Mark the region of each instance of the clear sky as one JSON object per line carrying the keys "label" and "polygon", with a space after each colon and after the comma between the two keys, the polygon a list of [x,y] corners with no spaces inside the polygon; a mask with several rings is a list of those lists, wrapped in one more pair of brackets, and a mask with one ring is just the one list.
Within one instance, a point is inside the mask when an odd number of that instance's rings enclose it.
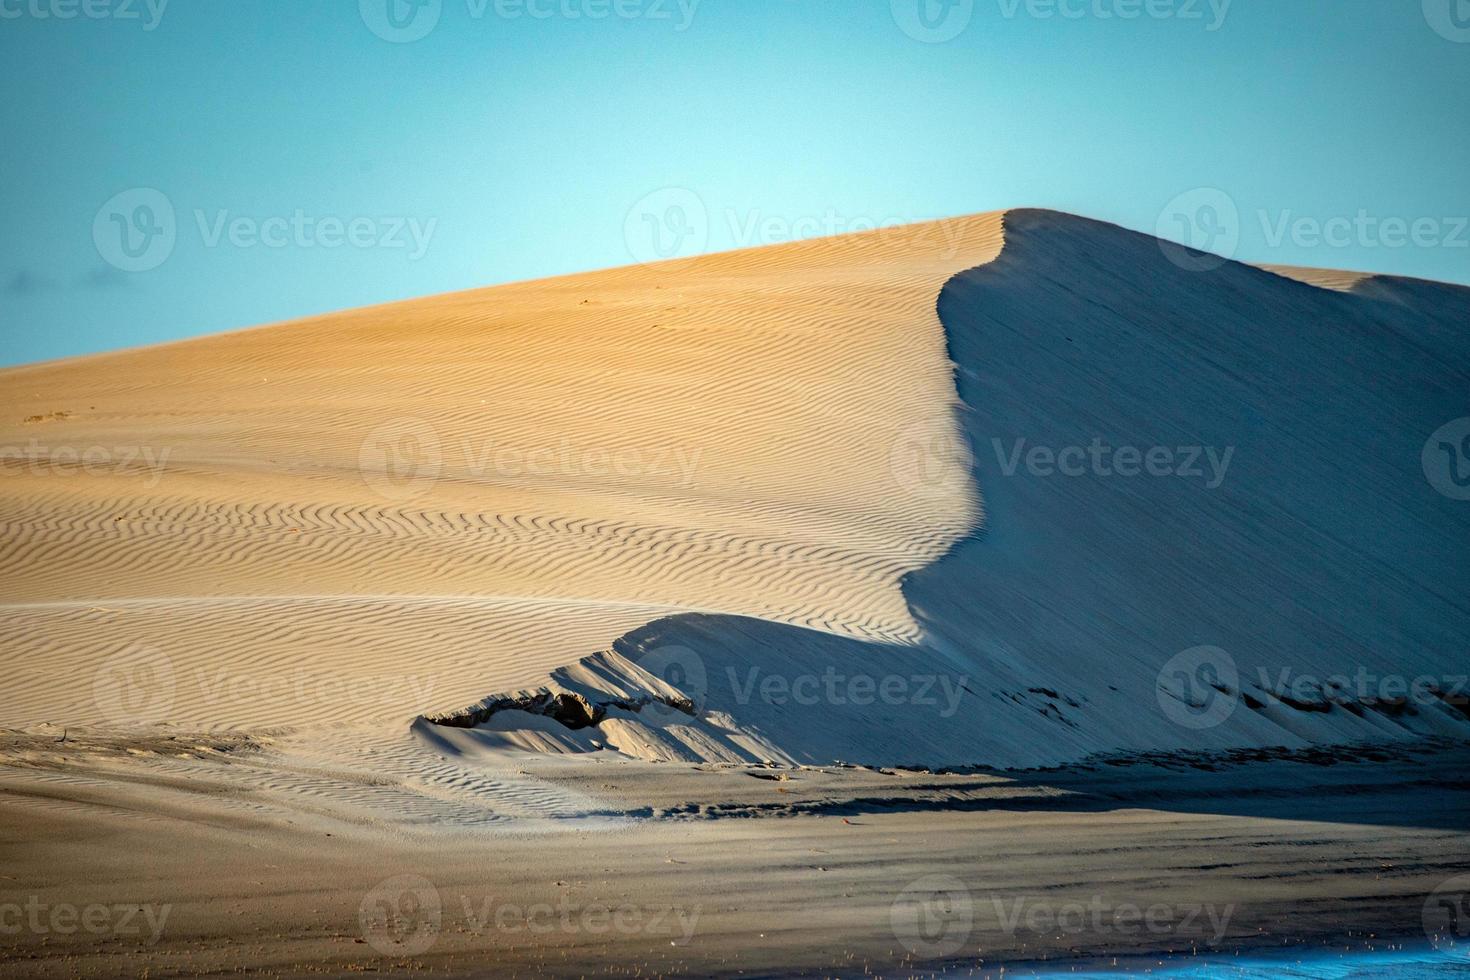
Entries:
{"label": "clear sky", "polygon": [[18,363],[158,341],[426,294],[684,254],[1016,206],[1056,207],[1152,232],[1161,227],[1251,260],[1341,267],[1470,282],[1470,0],[371,0],[0,0],[0,180],[5,230],[0,239],[0,363]]}

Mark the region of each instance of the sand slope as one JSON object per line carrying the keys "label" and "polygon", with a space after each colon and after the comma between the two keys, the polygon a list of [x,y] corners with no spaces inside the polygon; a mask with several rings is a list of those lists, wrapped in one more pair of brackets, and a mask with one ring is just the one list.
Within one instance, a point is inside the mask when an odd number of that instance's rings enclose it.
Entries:
{"label": "sand slope", "polygon": [[[1223,263],[1208,272],[1181,268],[1151,237],[1053,212],[1019,211],[451,295],[160,347],[6,371],[0,394],[0,661],[8,670],[0,722],[305,731],[351,727],[393,738],[396,765],[453,737],[467,768],[441,776],[464,799],[480,752],[617,750],[652,759],[1036,766],[1111,752],[1389,740],[1466,731],[1460,675],[1470,619],[1466,505],[1433,491],[1419,463],[1428,434],[1465,412],[1470,290],[1409,280]],[[1094,444],[1168,449],[1172,476],[1038,473],[1021,462],[1029,450],[1082,450]],[[1357,673],[1433,680],[1433,692],[1411,703],[1320,682]],[[422,714],[475,732],[452,736],[410,721]]]}
{"label": "sand slope", "polygon": [[932,299],[953,273],[993,259],[1000,249],[1000,216],[993,215],[445,296],[158,347],[0,372],[0,660],[8,677],[0,724],[167,722],[196,726],[388,724],[400,732],[418,712],[459,707],[491,690],[528,685],[649,620],[679,609],[737,613],[848,636],[908,643],[919,632],[897,586],[902,575],[937,558],[979,518],[974,489],[960,484],[916,497],[896,492],[889,456],[895,442],[923,443],[951,431],[955,389]]}
{"label": "sand slope", "polygon": [[[1428,433],[1468,412],[1470,291],[1431,283],[1300,270],[1179,269],[1150,237],[1066,215],[1027,211],[423,300],[147,350],[0,372],[0,907],[145,909],[149,932],[6,930],[0,952],[6,976],[277,973],[574,976],[1000,973],[1137,954],[1221,952],[1309,943],[1392,950],[1450,924],[1424,916],[1467,872],[1465,708],[1450,694],[1408,702],[1316,689],[1286,700],[1260,688],[1260,666],[1296,678],[1356,669],[1447,680],[1465,669],[1470,505],[1435,492],[1419,463]],[[1044,474],[1005,462],[1015,440],[1057,449],[1092,442],[1231,449],[1224,478]],[[1230,913],[1142,933],[1061,917],[1098,904]],[[649,927],[529,929],[541,908],[636,912]],[[1019,929],[1004,918],[1023,906],[1057,918]],[[1201,643],[1223,650],[1229,663],[1176,657]],[[943,773],[877,765],[1024,767]]]}
{"label": "sand slope", "polygon": [[[1151,237],[1048,211],[1017,211],[1006,216],[1006,247],[998,260],[952,279],[938,301],[956,364],[975,481],[986,496],[987,524],[939,562],[908,575],[903,590],[926,634],[920,647],[852,642],[747,619],[683,615],[637,630],[616,644],[612,685],[581,672],[562,672],[558,684],[589,703],[614,705],[600,735],[624,750],[649,757],[943,765],[1044,766],[1099,753],[1378,741],[1469,732],[1464,645],[1470,634],[1470,511],[1427,481],[1420,456],[1430,434],[1464,413],[1470,362],[1470,290],[1387,278],[1356,281],[1350,294],[1321,289],[1233,262],[1208,272],[1180,268]],[[687,679],[669,706],[694,705],[698,720],[665,709],[650,722],[615,708],[659,695],[634,664]],[[1138,458],[1080,456],[1094,444],[1137,449]],[[488,719],[498,738],[515,745],[514,715]],[[1140,471],[1145,452],[1166,449],[1157,476]]]}

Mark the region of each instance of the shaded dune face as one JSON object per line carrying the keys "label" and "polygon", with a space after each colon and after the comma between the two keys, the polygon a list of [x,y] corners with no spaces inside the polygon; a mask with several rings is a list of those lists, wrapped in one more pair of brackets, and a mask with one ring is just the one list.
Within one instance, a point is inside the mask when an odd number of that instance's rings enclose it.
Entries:
{"label": "shaded dune face", "polygon": [[[609,651],[557,675],[555,685],[607,714],[593,732],[538,733],[538,747],[574,749],[605,743],[649,757],[886,764],[1036,766],[1102,753],[1363,742],[1468,732],[1461,681],[1470,631],[1470,504],[1439,493],[1426,477],[1422,454],[1432,432],[1467,413],[1470,367],[1470,290],[1385,277],[1343,282],[1352,292],[1326,290],[1233,262],[1195,272],[1174,263],[1154,238],[1052,212],[1014,211],[1006,216],[1006,245],[998,260],[955,276],[938,297],[987,523],[938,562],[907,575],[903,592],[925,634],[919,648],[835,638],[736,617],[676,616],[634,631]],[[518,712],[485,713],[481,738],[518,745]],[[1424,677],[1417,697],[1403,686]]]}
{"label": "shaded dune face", "polygon": [[735,613],[851,637],[910,644],[920,634],[900,590],[901,576],[936,559],[978,522],[973,488],[960,481],[914,497],[897,491],[889,447],[941,437],[953,428],[954,384],[932,298],[954,272],[991,260],[1002,247],[999,214],[433,297],[191,341],[0,372],[0,512],[0,664],[7,672],[0,725],[170,722],[182,726],[372,726],[399,734],[418,713],[459,707],[488,691],[543,684],[548,674],[660,615],[689,610]]}
{"label": "shaded dune face", "polygon": [[[1383,694],[1375,678],[1432,676],[1448,691],[1465,671],[1470,625],[1470,510],[1432,487],[1421,460],[1427,439],[1470,407],[1470,290],[1404,280],[1369,279],[1345,294],[1304,286],[1234,262],[1206,272],[1181,269],[1152,239],[1089,221],[1038,212],[1014,212],[1007,218],[1008,246],[998,262],[955,277],[940,299],[977,466],[991,516],[987,532],[911,578],[907,591],[923,623],[948,642],[980,652],[1016,681],[1032,676],[1102,707],[1112,686],[1154,716],[1159,666],[1199,644],[1221,648],[1210,668],[1232,692],[1268,704],[1286,670],[1294,698],[1319,703],[1309,679],[1349,674],[1348,701]],[[1069,467],[1074,475],[1015,462],[1015,453],[1098,443],[1155,454],[1157,475],[1120,476],[1122,456]],[[1254,712],[1246,700],[1220,728],[1250,741],[1334,737],[1332,712],[1309,726],[1275,708]],[[1092,723],[1104,745],[1125,745],[1153,727],[1135,711],[1112,709]],[[1187,727],[1152,737],[1185,745],[1197,736]],[[1163,692],[1204,701],[1169,675]],[[1280,732],[1255,722],[1282,714]],[[1371,711],[1361,735],[1373,735]]]}

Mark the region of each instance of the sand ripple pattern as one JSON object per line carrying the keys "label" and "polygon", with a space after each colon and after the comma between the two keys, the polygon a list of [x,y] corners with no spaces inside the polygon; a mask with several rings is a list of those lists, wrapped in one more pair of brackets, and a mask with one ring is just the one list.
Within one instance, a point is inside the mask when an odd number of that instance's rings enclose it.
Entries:
{"label": "sand ripple pattern", "polygon": [[[851,638],[907,645],[921,635],[898,586],[903,576],[941,556],[980,521],[978,495],[967,479],[918,491],[894,470],[895,452],[951,433],[957,400],[935,297],[952,274],[992,260],[1002,248],[1001,215],[991,215],[460,293],[157,347],[0,371],[0,664],[7,668],[2,724],[112,722],[120,711],[106,707],[141,648],[167,657],[169,722],[213,726],[339,726],[360,721],[402,723],[419,712],[455,708],[490,691],[529,687],[648,620],[680,610],[752,616]],[[127,705],[157,708],[149,668]],[[333,694],[279,695],[283,679]]]}

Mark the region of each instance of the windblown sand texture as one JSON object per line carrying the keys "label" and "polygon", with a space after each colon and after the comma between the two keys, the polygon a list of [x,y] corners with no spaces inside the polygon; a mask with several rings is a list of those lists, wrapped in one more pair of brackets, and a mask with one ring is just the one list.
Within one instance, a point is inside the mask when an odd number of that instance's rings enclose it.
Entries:
{"label": "windblown sand texture", "polygon": [[993,259],[1001,248],[1001,215],[992,215],[467,292],[155,347],[0,372],[0,610],[0,660],[7,672],[0,724],[166,721],[179,725],[252,727],[383,722],[400,731],[418,712],[458,708],[494,690],[529,685],[659,615],[688,610],[746,615],[845,636],[909,644],[919,632],[899,589],[900,577],[936,559],[978,522],[977,494],[962,481],[914,496],[894,483],[894,446],[925,446],[951,432],[956,398],[934,300],[950,275]]}

